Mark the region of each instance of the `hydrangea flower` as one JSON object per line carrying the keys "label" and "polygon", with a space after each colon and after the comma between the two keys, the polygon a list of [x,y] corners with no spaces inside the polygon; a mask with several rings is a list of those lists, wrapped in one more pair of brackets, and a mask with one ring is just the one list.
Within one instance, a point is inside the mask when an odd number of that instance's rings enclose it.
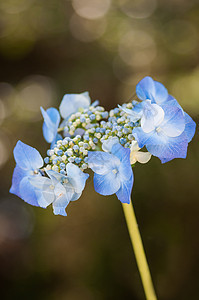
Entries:
{"label": "hydrangea flower", "polygon": [[118,143],[114,143],[112,147],[110,153],[99,151],[93,152],[89,151],[88,156],[88,163],[89,167],[93,170],[94,174],[94,187],[97,192],[102,195],[111,195],[115,193],[120,201],[123,203],[130,203],[130,199],[133,182],[133,174],[130,162],[130,149],[126,149]]}
{"label": "hydrangea flower", "polygon": [[[138,162],[147,163],[153,155],[157,157],[164,163],[173,159],[186,157],[188,144],[194,136],[196,125],[192,119],[181,107],[175,98],[168,94],[167,89],[160,83],[147,76],[140,81],[136,88],[137,95],[141,102],[134,100],[130,103],[112,109],[109,113],[95,101],[91,106],[88,93],[74,94],[66,94],[63,98],[59,108],[60,112],[55,108],[41,109],[44,120],[43,129],[44,137],[51,145],[44,160],[45,166],[43,168],[43,159],[37,150],[19,141],[14,150],[14,155],[16,162],[10,192],[17,195],[30,204],[44,208],[52,204],[54,214],[66,215],[65,209],[70,202],[79,199],[85,186],[86,181],[89,175],[84,173],[89,166],[94,172],[94,187],[99,194],[106,195],[116,194],[121,203],[130,203],[130,197],[133,184],[133,172],[131,166]],[[139,151],[145,146],[148,152]],[[61,117],[64,119],[60,125]],[[57,133],[62,131],[63,135]]]}
{"label": "hydrangea flower", "polygon": [[184,158],[186,157],[188,142],[187,137],[185,131],[185,123],[184,116],[181,110],[174,106],[165,105],[164,108],[165,115],[164,119],[161,124],[154,129],[154,130],[149,133],[144,132],[141,127],[134,128],[132,133],[137,141],[140,148],[146,146],[147,149],[151,154],[160,158],[168,159],[170,160],[174,158]]}
{"label": "hydrangea flower", "polygon": [[20,141],[18,141],[15,147],[13,152],[16,163],[16,166],[13,173],[12,184],[10,189],[10,193],[12,193],[18,196],[26,202],[30,204],[35,206],[39,206],[37,199],[37,195],[35,193],[33,186],[29,183],[29,178],[37,178],[41,179],[41,174],[39,170],[43,165],[43,160],[41,156],[37,150],[27,145]]}
{"label": "hydrangea flower", "polygon": [[29,180],[35,190],[35,194],[36,194],[38,198],[38,202],[39,206],[45,208],[51,204],[52,204],[53,208],[54,215],[61,215],[65,216],[67,215],[65,210],[70,201],[75,201],[80,197],[85,186],[85,183],[89,175],[84,173],[75,165],[69,162],[66,167],[67,176],[52,170],[45,170],[49,178],[45,177],[40,178],[36,177],[30,177]]}

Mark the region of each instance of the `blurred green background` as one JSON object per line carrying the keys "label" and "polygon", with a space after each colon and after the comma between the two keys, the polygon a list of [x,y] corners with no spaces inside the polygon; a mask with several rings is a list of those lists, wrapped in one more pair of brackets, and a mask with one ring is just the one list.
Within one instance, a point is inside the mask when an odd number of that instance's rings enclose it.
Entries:
{"label": "blurred green background", "polygon": [[[91,300],[126,299],[141,300],[145,299],[140,279],[125,223],[121,205],[115,196],[104,197],[94,193],[91,177],[80,200],[69,205],[66,218],[53,215],[51,207],[45,210],[28,205],[18,198],[8,193],[14,166],[12,151],[15,144],[18,139],[38,149],[44,157],[48,146],[42,138],[42,120],[39,107],[58,107],[64,93],[89,91],[93,100],[99,99],[101,104],[108,110],[128,100],[135,91],[135,87],[139,80],[148,75],[163,83],[198,124],[199,108],[199,2],[194,0],[83,0],[0,0],[0,199],[0,299],[44,299]],[[181,158],[163,165],[155,157],[146,165],[138,165],[134,168],[135,180],[132,197],[158,298],[164,300],[176,300],[199,299],[198,283],[199,251],[198,229],[199,225],[198,177],[199,163],[198,130],[194,139],[190,144],[186,161]]]}

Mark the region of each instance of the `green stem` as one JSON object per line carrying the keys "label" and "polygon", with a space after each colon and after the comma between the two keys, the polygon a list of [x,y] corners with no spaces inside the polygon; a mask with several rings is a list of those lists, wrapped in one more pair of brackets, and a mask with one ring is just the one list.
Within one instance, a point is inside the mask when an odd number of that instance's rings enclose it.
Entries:
{"label": "green stem", "polygon": [[63,128],[58,128],[57,132],[60,132],[64,130],[64,126]]}
{"label": "green stem", "polygon": [[134,251],[137,264],[140,274],[145,294],[147,300],[157,300],[154,289],[149,269],[144,250],[137,222],[132,203],[128,204],[122,204],[126,220],[129,233]]}

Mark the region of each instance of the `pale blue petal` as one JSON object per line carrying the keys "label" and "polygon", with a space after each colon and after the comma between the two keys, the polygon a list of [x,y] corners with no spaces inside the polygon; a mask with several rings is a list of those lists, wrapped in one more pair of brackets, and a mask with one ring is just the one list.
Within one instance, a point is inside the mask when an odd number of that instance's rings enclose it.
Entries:
{"label": "pale blue petal", "polygon": [[168,96],[167,102],[163,103],[163,105],[166,105],[178,107],[180,109],[184,112],[182,108],[178,102],[173,96],[169,95]]}
{"label": "pale blue petal", "polygon": [[89,96],[88,92],[84,92],[86,93],[76,94],[68,94],[64,95],[64,96],[59,107],[62,118],[65,119],[71,115],[72,114],[78,111],[79,108],[85,108],[89,107],[91,101]]}
{"label": "pale blue petal", "polygon": [[120,189],[116,192],[116,194],[119,200],[123,203],[127,203],[129,204],[131,200],[131,193],[133,185],[134,178],[133,176],[133,172],[129,180],[127,181],[122,182],[121,185]]}
{"label": "pale blue petal", "polygon": [[52,207],[53,205],[53,211],[55,215],[61,215],[65,216],[67,215],[65,210],[69,203],[72,198],[70,193],[66,193],[66,194],[60,196],[56,198],[57,199],[53,202]]}
{"label": "pale blue petal", "polygon": [[154,132],[149,133],[145,133],[142,129],[141,127],[138,127],[133,129],[132,133],[135,139],[138,143],[139,148],[143,148],[146,144],[149,138],[154,136]]}
{"label": "pale blue petal", "polygon": [[21,169],[17,164],[13,172],[12,183],[12,185],[9,191],[9,192],[18,196],[19,197],[21,197],[19,187],[21,180],[25,177],[29,175],[29,171],[28,171]]}
{"label": "pale blue petal", "polygon": [[117,192],[119,189],[121,185],[119,177],[118,175],[112,172],[107,173],[109,174],[103,175],[99,175],[95,173],[94,174],[94,187],[96,192],[102,195],[111,195]]}
{"label": "pale blue petal", "polygon": [[116,137],[110,137],[106,140],[103,141],[102,146],[102,150],[106,152],[111,152],[112,146],[115,144],[119,143],[119,138],[115,136]]}
{"label": "pale blue petal", "polygon": [[91,105],[91,106],[95,107],[99,105],[99,100],[95,100]]}
{"label": "pale blue petal", "polygon": [[19,167],[25,170],[34,170],[42,167],[43,165],[43,160],[41,156],[37,150],[36,149],[29,146],[20,141],[18,141],[14,149],[13,154],[14,152],[14,157],[16,162]]}
{"label": "pale blue petal", "polygon": [[41,107],[40,107],[44,120],[45,123],[48,128],[49,126],[49,128],[54,126],[57,127],[59,125],[60,121],[60,115],[57,109],[52,107],[47,109],[46,111]]}
{"label": "pale blue petal", "polygon": [[156,104],[151,104],[151,100],[147,100],[143,102],[143,115],[141,119],[141,128],[142,128],[144,132],[148,133],[152,131],[158,126],[160,125],[164,118],[164,114],[165,115],[163,108]]}
{"label": "pale blue petal", "polygon": [[165,89],[164,85],[159,82],[155,81],[154,82],[155,88],[155,92],[153,96],[154,99],[157,104],[162,104],[168,100],[168,92],[166,88]]}
{"label": "pale blue petal", "polygon": [[74,164],[70,163],[69,162],[66,166],[66,168],[67,176],[71,179],[70,182],[72,183],[76,193],[81,193],[83,190],[85,186],[86,180],[88,179],[89,175],[89,174],[82,172],[79,167]]}
{"label": "pale blue petal", "polygon": [[176,137],[169,137],[165,143],[160,145],[153,145],[147,144],[146,147],[147,149],[151,154],[160,158],[167,158],[165,159],[171,158],[169,159],[178,158],[186,158],[188,142],[187,139],[186,134],[183,132],[180,136]]}
{"label": "pale blue petal", "polygon": [[[100,175],[104,175],[106,174],[115,168],[116,168],[120,165],[120,161],[116,156],[106,152],[100,151],[89,151],[88,154],[88,165],[92,170],[94,172]],[[123,148],[120,144],[117,145],[121,146]],[[112,148],[113,149],[114,145]]]}
{"label": "pale blue petal", "polygon": [[82,194],[83,193],[74,193],[73,197],[72,197],[71,201],[75,201],[79,199]]}
{"label": "pale blue petal", "polygon": [[45,171],[47,174],[52,180],[55,179],[60,182],[63,181],[61,180],[68,177],[58,172],[51,170],[47,170],[45,167]]}
{"label": "pale blue petal", "polygon": [[164,105],[163,108],[165,112],[165,115],[164,120],[160,125],[161,128],[164,133],[165,134],[170,137],[174,137],[178,136],[184,131],[185,127],[185,120],[184,115],[182,110],[177,107],[168,105]]}
{"label": "pale blue petal", "polygon": [[117,106],[122,110],[129,116],[130,120],[134,123],[136,122],[141,118],[142,114],[142,110],[134,110],[134,108],[132,109],[125,108],[119,105]]}
{"label": "pale blue petal", "polygon": [[158,133],[155,130],[149,133],[146,133],[139,127],[133,129],[132,133],[135,138],[135,139],[138,143],[138,145],[141,149],[142,148],[146,145],[159,145],[164,144],[166,143],[168,138],[166,135],[162,134],[162,132]]}
{"label": "pale blue petal", "polygon": [[45,111],[41,106],[41,111],[44,119],[43,128],[43,133],[44,137],[48,143],[52,143],[55,138],[60,121],[60,116],[58,111],[54,108],[50,108]]}
{"label": "pale blue petal", "polygon": [[170,161],[174,159],[175,158],[160,158],[159,156],[159,160],[160,159],[162,164]]}
{"label": "pale blue petal", "polygon": [[54,125],[53,127],[47,127],[46,123],[43,123],[42,129],[43,131],[43,135],[45,139],[48,143],[51,143],[51,141],[54,145],[54,140],[57,132],[58,131],[54,129]]}
{"label": "pale blue petal", "polygon": [[[26,202],[34,206],[40,206],[38,202],[38,196],[35,192],[35,188],[34,187],[29,181],[29,177],[25,176],[20,183],[19,187],[20,193],[20,197]],[[33,175],[35,176],[30,176],[33,177],[42,177],[39,175]]]}
{"label": "pale blue petal", "polygon": [[67,214],[65,210],[65,207],[53,206],[53,211],[54,215],[58,215],[67,216]]}
{"label": "pale blue petal", "polygon": [[155,85],[153,79],[150,77],[148,76],[144,78],[137,84],[136,89],[136,93],[139,99],[144,100],[150,99],[151,101],[153,98],[154,93],[155,95]]}
{"label": "pale blue petal", "polygon": [[124,148],[121,144],[117,143],[112,146],[111,153],[118,158],[121,162],[125,162],[129,160],[130,162],[130,149],[128,148]]}
{"label": "pale blue petal", "polygon": [[126,155],[126,160],[123,160],[123,161],[120,165],[118,169],[119,173],[118,174],[119,177],[121,182],[123,182],[127,180],[129,180],[129,179],[132,175],[132,168],[130,162],[130,155],[127,157]]}
{"label": "pale blue petal", "polygon": [[53,202],[55,198],[53,186],[53,182],[49,178],[45,177],[32,176],[28,178],[30,184],[34,187],[38,200],[37,199],[39,206],[45,208]]}
{"label": "pale blue petal", "polygon": [[185,112],[184,111],[185,121],[185,133],[187,137],[189,143],[191,141],[195,133],[196,128],[196,124],[189,115]]}
{"label": "pale blue petal", "polygon": [[69,188],[66,188],[66,185],[64,185],[56,180],[55,187],[54,191],[56,198],[56,199],[63,196],[64,195],[68,200],[69,202],[71,198],[74,193],[74,189],[72,185],[70,184],[69,183]]}

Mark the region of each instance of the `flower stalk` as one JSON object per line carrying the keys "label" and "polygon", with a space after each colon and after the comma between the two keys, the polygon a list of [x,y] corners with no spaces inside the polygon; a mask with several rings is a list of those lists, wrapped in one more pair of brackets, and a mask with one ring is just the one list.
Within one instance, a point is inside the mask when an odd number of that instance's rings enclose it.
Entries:
{"label": "flower stalk", "polygon": [[153,285],[151,276],[144,249],[140,233],[138,227],[134,210],[132,203],[128,204],[122,203],[123,208],[126,221],[130,237],[134,251],[136,260],[143,286],[145,294],[147,300],[157,300],[157,299]]}

